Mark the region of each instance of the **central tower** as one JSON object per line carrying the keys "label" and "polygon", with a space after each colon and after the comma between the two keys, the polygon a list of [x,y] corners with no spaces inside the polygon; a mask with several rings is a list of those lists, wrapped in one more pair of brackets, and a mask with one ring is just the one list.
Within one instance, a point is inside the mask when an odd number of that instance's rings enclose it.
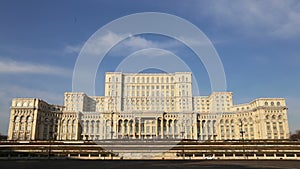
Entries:
{"label": "central tower", "polygon": [[159,111],[170,112],[191,111],[193,110],[192,103],[192,74],[189,72],[161,73],[137,73],[139,74],[131,73],[107,72],[105,79],[105,96],[108,100],[109,108],[108,106],[109,111],[122,111],[126,112],[139,111]]}

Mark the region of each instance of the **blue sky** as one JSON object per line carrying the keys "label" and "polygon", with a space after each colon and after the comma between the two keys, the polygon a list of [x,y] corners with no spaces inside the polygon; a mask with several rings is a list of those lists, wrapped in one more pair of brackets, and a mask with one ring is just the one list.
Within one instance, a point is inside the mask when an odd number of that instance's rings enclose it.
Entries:
{"label": "blue sky", "polygon": [[[206,34],[216,48],[225,69],[228,91],[234,92],[234,103],[244,103],[259,97],[283,97],[287,99],[289,121],[291,132],[300,128],[300,111],[300,75],[300,2],[288,0],[242,1],[196,1],[191,0],[180,2],[166,0],[162,2],[157,0],[151,1],[102,1],[91,0],[85,1],[47,1],[29,0],[25,1],[4,0],[0,2],[0,133],[7,133],[10,101],[13,97],[37,97],[56,104],[63,104],[63,93],[72,90],[72,72],[80,49],[93,33],[106,24],[126,15],[142,12],[162,12],[178,16],[187,20],[195,25]],[[140,35],[125,40],[110,51],[101,64],[98,71],[96,83],[96,95],[103,95],[103,74],[107,71],[113,71],[126,55],[143,48],[158,47],[172,51],[188,64],[192,69],[197,71],[196,75],[198,80],[201,95],[207,95],[211,92],[209,80],[206,70],[201,63],[194,62],[191,51],[185,46],[176,40],[166,37],[155,35]]]}

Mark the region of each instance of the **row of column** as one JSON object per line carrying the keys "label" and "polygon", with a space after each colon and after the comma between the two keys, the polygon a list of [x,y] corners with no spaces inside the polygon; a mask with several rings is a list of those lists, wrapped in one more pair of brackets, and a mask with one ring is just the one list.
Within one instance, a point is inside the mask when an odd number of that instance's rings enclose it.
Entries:
{"label": "row of column", "polygon": [[198,139],[201,140],[215,140],[217,136],[216,127],[217,127],[216,124],[216,120],[211,120],[213,121],[207,120],[208,121],[202,120],[196,122],[198,123],[197,125],[198,131],[197,129],[198,133]]}

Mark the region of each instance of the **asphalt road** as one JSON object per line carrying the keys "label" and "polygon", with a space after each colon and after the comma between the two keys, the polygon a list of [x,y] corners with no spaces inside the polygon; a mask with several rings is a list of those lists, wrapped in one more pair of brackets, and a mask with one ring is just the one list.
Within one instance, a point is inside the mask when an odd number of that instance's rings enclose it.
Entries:
{"label": "asphalt road", "polygon": [[300,169],[300,161],[222,161],[218,160],[208,161],[181,161],[169,160],[159,161],[151,160],[129,161],[124,160],[116,161],[118,160],[110,161],[93,161],[71,160],[29,160],[27,161],[0,161],[0,169],[61,169],[70,169],[68,168],[77,169],[174,169],[236,169]]}

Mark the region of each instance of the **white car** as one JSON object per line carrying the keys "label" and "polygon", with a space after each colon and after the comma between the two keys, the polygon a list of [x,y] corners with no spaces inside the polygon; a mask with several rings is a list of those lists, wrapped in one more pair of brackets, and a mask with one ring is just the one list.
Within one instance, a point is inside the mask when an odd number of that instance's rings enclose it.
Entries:
{"label": "white car", "polygon": [[214,160],[214,156],[206,156],[205,159],[208,160]]}

